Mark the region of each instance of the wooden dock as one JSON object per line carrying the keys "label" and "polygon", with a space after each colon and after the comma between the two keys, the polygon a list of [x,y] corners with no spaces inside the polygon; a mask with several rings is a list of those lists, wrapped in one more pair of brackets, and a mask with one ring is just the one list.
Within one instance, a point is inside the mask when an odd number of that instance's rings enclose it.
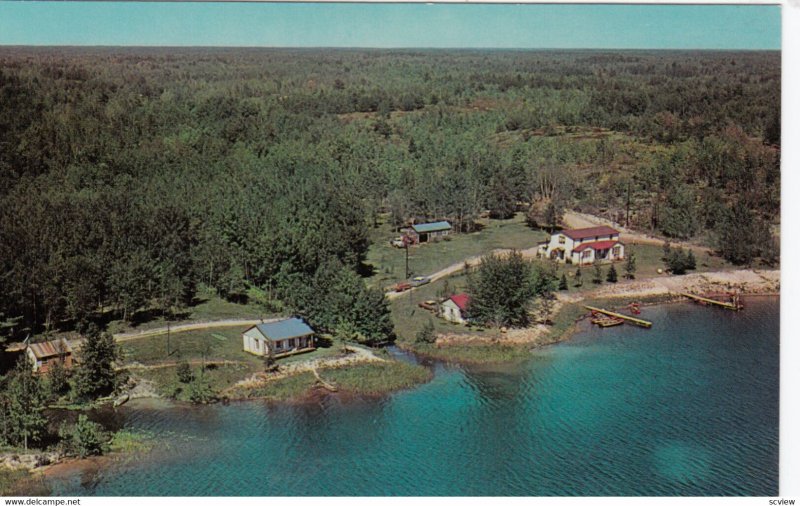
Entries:
{"label": "wooden dock", "polygon": [[621,319],[639,326],[643,327],[648,328],[652,327],[652,322],[622,314],[603,309],[590,306],[584,306],[586,309],[603,314],[616,318]]}
{"label": "wooden dock", "polygon": [[713,299],[707,298],[692,294],[686,293],[679,293],[683,296],[702,303],[714,305],[728,309],[736,311],[743,309],[743,306],[738,302],[738,298],[734,298],[734,302],[725,302]]}

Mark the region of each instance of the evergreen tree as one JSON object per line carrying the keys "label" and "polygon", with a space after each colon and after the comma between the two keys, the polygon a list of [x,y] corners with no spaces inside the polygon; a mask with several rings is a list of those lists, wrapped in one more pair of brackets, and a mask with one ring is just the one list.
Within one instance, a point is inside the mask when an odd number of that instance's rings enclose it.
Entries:
{"label": "evergreen tree", "polygon": [[490,211],[490,216],[495,219],[508,219],[514,216],[516,209],[516,200],[513,189],[510,182],[503,172],[499,172],[492,180],[488,190],[487,201],[487,205]]}
{"label": "evergreen tree", "polygon": [[[525,326],[529,321],[529,306],[535,295],[542,290],[536,287],[542,283],[543,273],[530,262],[525,260],[517,250],[507,255],[497,255],[493,254],[483,257],[477,272],[469,275],[467,291],[470,295],[469,312],[472,319],[480,324],[490,326]],[[547,285],[552,284],[548,278]]]}
{"label": "evergreen tree", "polygon": [[628,279],[634,279],[636,270],[636,259],[634,253],[627,256],[625,267],[625,277]]}
{"label": "evergreen tree", "polygon": [[582,273],[579,265],[575,273],[575,279],[574,286],[577,287],[581,287],[583,283],[582,277]]}
{"label": "evergreen tree", "polygon": [[612,264],[609,268],[607,274],[606,280],[611,283],[616,283],[617,281],[618,275],[614,265]]}
{"label": "evergreen tree", "polygon": [[43,414],[47,395],[39,377],[34,374],[30,365],[23,356],[18,361],[15,367],[6,379],[6,386],[0,397],[0,404],[2,408],[2,427],[4,440],[8,444],[17,446],[21,444],[26,451],[30,444],[40,441],[46,430],[47,421]]}
{"label": "evergreen tree", "polygon": [[86,415],[80,414],[76,423],[70,426],[62,425],[59,434],[66,449],[68,454],[81,458],[85,458],[92,455],[100,455],[107,450],[109,437],[99,424],[90,421]]}
{"label": "evergreen tree", "polygon": [[686,262],[687,270],[695,270],[696,268],[696,259],[692,250],[690,249],[689,249],[686,256]]}
{"label": "evergreen tree", "polygon": [[78,363],[73,376],[73,391],[76,398],[86,400],[109,394],[116,388],[116,372],[113,364],[118,358],[118,348],[112,335],[107,332],[100,332],[95,326],[87,334],[81,347]]}
{"label": "evergreen tree", "polygon": [[560,279],[558,289],[561,291],[568,290],[568,282],[566,276],[566,274],[562,274],[562,275]]}
{"label": "evergreen tree", "polygon": [[47,374],[50,395],[57,399],[67,391],[69,387],[69,374],[62,360],[56,360],[50,367]]}
{"label": "evergreen tree", "polygon": [[539,311],[542,323],[548,325],[552,323],[552,315],[555,304],[555,296],[549,291],[542,294],[539,300]]}
{"label": "evergreen tree", "polygon": [[600,284],[604,281],[603,280],[600,264],[598,261],[595,261],[593,265],[593,273],[592,282],[595,284]]}

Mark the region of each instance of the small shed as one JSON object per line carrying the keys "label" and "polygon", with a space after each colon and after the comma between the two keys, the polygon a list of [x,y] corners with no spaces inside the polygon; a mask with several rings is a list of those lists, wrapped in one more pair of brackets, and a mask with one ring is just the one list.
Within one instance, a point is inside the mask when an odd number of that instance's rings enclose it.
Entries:
{"label": "small shed", "polygon": [[52,368],[55,363],[60,361],[67,369],[71,368],[73,364],[73,350],[68,341],[64,337],[57,340],[28,344],[25,351],[26,357],[32,365],[34,373],[45,374]]}
{"label": "small shed", "polygon": [[415,244],[437,240],[450,234],[452,227],[450,223],[446,221],[440,221],[428,223],[411,225],[413,226],[409,230],[408,228],[407,234]]}
{"label": "small shed", "polygon": [[250,328],[243,333],[243,347],[244,351],[260,356],[264,356],[271,352],[275,358],[308,351],[314,350],[314,330],[298,317],[293,317],[278,321],[258,324]]}
{"label": "small shed", "polygon": [[465,293],[461,293],[452,296],[441,304],[441,316],[446,320],[456,323],[465,324],[468,320],[469,295]]}

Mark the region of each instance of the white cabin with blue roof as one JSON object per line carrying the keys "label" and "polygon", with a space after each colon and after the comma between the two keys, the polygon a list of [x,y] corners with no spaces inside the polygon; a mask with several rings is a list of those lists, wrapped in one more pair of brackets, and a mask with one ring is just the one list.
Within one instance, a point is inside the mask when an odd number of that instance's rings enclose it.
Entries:
{"label": "white cabin with blue roof", "polygon": [[274,357],[278,358],[315,349],[314,342],[314,331],[300,318],[293,317],[282,320],[254,325],[243,333],[243,347],[244,351],[260,356],[264,356],[271,352]]}

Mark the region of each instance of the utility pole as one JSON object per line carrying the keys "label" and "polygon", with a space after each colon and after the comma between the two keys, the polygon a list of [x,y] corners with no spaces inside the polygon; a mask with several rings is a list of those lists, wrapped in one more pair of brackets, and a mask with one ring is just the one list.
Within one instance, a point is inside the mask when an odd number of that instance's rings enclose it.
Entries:
{"label": "utility pole", "polygon": [[405,248],[405,279],[409,279],[409,259],[408,244],[406,244],[404,250]]}
{"label": "utility pole", "polygon": [[625,227],[628,228],[629,226],[630,200],[631,186],[631,182],[630,179],[628,180],[627,191],[626,210]]}

